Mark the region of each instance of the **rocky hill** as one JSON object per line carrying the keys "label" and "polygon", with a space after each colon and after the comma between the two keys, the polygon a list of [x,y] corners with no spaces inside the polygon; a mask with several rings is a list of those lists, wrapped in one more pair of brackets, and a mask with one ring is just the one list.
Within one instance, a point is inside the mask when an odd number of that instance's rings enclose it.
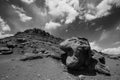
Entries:
{"label": "rocky hill", "polygon": [[0,39],[0,48],[1,46],[0,51],[1,54],[7,54],[16,53],[20,54],[18,53],[23,54],[28,52],[30,53],[34,53],[32,52],[36,53],[40,51],[36,51],[39,49],[43,49],[44,50],[47,46],[47,49],[52,48],[48,46],[52,45],[50,46],[53,46],[51,47],[58,46],[59,43],[63,41],[63,39],[55,37],[44,31],[43,30],[34,28],[35,29],[30,29],[26,30],[23,32],[19,32],[14,35],[15,36],[4,38],[5,39]]}
{"label": "rocky hill", "polygon": [[[26,30],[23,32],[19,32],[13,36],[12,37],[8,37],[0,40],[0,80],[119,80],[120,76],[118,75],[120,74],[119,69],[120,62],[119,61],[119,57],[115,56],[106,55],[103,53],[99,52],[95,50],[91,50],[91,48],[89,42],[86,38],[76,37],[74,37],[64,40],[60,38],[55,37],[46,32],[42,30],[38,29],[34,28],[36,29],[30,29]],[[115,73],[117,69],[118,73]]]}

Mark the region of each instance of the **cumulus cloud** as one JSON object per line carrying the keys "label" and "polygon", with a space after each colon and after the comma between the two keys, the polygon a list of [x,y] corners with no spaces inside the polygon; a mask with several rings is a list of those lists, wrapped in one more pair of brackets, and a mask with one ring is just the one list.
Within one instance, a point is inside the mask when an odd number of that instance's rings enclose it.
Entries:
{"label": "cumulus cloud", "polygon": [[0,17],[0,38],[3,38],[8,37],[13,35],[11,34],[3,34],[7,31],[10,31],[11,30],[8,24]]}
{"label": "cumulus cloud", "polygon": [[98,18],[109,15],[110,13],[111,15],[110,10],[111,10],[113,6],[120,7],[120,0],[102,0],[101,3],[100,3],[95,7],[93,7],[95,10],[96,11],[95,14],[91,14],[87,13],[85,14],[85,18],[88,20],[92,20]]}
{"label": "cumulus cloud", "polygon": [[66,21],[64,22],[67,24],[72,23],[78,15],[79,13],[78,14],[77,10],[79,7],[79,1],[77,0],[46,0],[46,5],[49,9],[49,12],[48,13],[53,16],[59,17],[60,16],[65,17]]}
{"label": "cumulus cloud", "polygon": [[15,12],[17,12],[19,16],[21,21],[24,22],[29,21],[33,18],[28,16],[27,15],[18,11]]}
{"label": "cumulus cloud", "polygon": [[24,10],[23,9],[18,7],[14,5],[11,6],[15,9],[15,11],[18,15],[19,16],[21,21],[24,22],[26,22],[32,20],[32,17],[26,15]]}
{"label": "cumulus cloud", "polygon": [[49,31],[54,30],[61,26],[61,24],[59,23],[54,22],[50,21],[49,23],[46,23],[45,28],[46,31]]}
{"label": "cumulus cloud", "polygon": [[0,17],[0,31],[4,31],[2,32],[6,31],[10,31],[10,28],[8,24]]}
{"label": "cumulus cloud", "polygon": [[23,2],[29,4],[33,3],[35,0],[20,0]]}
{"label": "cumulus cloud", "polygon": [[96,15],[96,6],[94,4],[90,3],[88,3],[87,6],[88,10],[83,11],[85,12],[82,11],[80,12],[83,12],[84,15],[82,16],[85,17],[85,20],[92,20],[96,18],[95,13]]}
{"label": "cumulus cloud", "polygon": [[112,6],[120,7],[120,0],[103,0],[97,5],[96,5],[93,3],[88,3],[84,6],[81,5],[84,4],[84,1],[80,2],[79,0],[46,0],[45,4],[48,8],[48,14],[49,14],[55,17],[60,17],[65,18],[65,22],[64,20],[65,24],[67,24],[72,23],[76,18],[77,17],[79,16],[79,18],[86,21],[87,20],[89,21],[94,19],[109,15],[110,14],[110,10],[114,7]]}
{"label": "cumulus cloud", "polygon": [[96,17],[97,16],[93,15],[87,13],[83,16],[85,16],[85,19],[90,21],[91,20],[96,19]]}
{"label": "cumulus cloud", "polygon": [[97,11],[96,17],[100,17],[105,16],[109,14],[109,11],[112,7],[113,6],[109,4],[111,3],[110,0],[103,0],[97,7],[98,13]]}
{"label": "cumulus cloud", "polygon": [[107,54],[116,55],[120,54],[120,47],[116,47],[118,48],[109,48],[102,50],[102,52]]}
{"label": "cumulus cloud", "polygon": [[0,39],[3,38],[13,36],[13,34],[4,34],[0,33]]}
{"label": "cumulus cloud", "polygon": [[94,49],[98,51],[102,51],[102,48],[98,45],[100,44],[98,44],[94,41],[95,42],[90,42],[91,49]]}

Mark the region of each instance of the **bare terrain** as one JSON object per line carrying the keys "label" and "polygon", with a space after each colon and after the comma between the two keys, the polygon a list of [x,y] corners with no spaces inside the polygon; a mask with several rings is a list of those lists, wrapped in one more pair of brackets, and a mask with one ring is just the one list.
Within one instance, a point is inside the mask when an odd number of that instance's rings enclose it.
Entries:
{"label": "bare terrain", "polygon": [[[76,71],[72,73],[67,70],[66,66],[61,60],[61,55],[65,52],[61,50],[58,44],[63,41],[63,39],[57,38],[54,37],[49,34],[37,29],[31,29],[21,33],[17,34],[14,36],[9,38],[1,39],[0,48],[1,48],[0,63],[0,80],[120,80],[120,60],[118,56],[116,59],[115,59],[104,55],[105,59],[105,65],[108,66],[108,67],[110,71],[110,75],[108,75],[102,74],[97,72],[93,73],[86,70]],[[43,33],[43,37],[42,35]]]}
{"label": "bare terrain", "polygon": [[[65,68],[63,64],[58,61],[55,60],[51,58],[38,59],[34,60],[27,61],[25,62],[17,60],[20,56],[21,55],[15,55],[11,54],[13,55],[0,55],[0,80],[82,80],[79,77],[80,76],[75,76],[65,71]],[[102,74],[90,75],[86,75],[82,76],[85,78],[83,80],[120,80],[120,61],[118,60],[108,59],[107,57],[106,62],[107,66],[109,66],[111,74],[111,76],[106,76]]]}

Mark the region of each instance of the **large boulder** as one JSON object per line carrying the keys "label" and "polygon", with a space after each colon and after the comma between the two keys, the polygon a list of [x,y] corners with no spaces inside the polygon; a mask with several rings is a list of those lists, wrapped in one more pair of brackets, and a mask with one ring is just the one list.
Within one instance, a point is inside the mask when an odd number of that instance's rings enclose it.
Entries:
{"label": "large boulder", "polygon": [[74,69],[78,71],[79,70],[85,70],[93,72],[93,71],[98,72],[104,74],[102,73],[109,75],[110,75],[110,72],[108,66],[105,65],[105,60],[104,56],[100,54],[101,53],[95,50],[91,50],[88,40],[84,38],[76,37],[72,37],[74,38],[67,39],[60,44],[60,47],[65,53],[66,54],[62,55],[62,59],[63,63],[67,66],[68,69],[72,69],[72,70]]}
{"label": "large boulder", "polygon": [[86,64],[87,66],[87,61],[88,61],[90,57],[91,59],[91,55],[90,51],[91,51],[89,43],[87,39],[78,37],[72,37],[74,38],[67,39],[60,44],[60,48],[64,51],[66,52],[63,58],[65,59],[62,59],[66,61],[63,61],[66,65],[68,68],[77,69],[81,67],[81,68],[85,66]]}

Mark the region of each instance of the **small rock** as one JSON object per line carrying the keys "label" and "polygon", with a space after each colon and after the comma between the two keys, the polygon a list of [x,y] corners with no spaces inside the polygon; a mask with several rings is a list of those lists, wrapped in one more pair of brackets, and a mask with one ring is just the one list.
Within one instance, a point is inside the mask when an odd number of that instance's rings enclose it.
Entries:
{"label": "small rock", "polygon": [[3,55],[11,54],[12,52],[12,50],[7,47],[0,47],[0,54]]}
{"label": "small rock", "polygon": [[23,61],[31,60],[44,58],[43,57],[43,55],[39,54],[27,53],[24,55],[23,56],[23,57],[18,60]]}
{"label": "small rock", "polygon": [[79,80],[84,80],[85,78],[85,76],[83,75],[79,75]]}
{"label": "small rock", "polygon": [[0,51],[9,51],[9,48],[5,47],[0,47]]}
{"label": "small rock", "polygon": [[67,59],[62,59],[66,61],[62,61],[64,62],[65,62],[65,63],[68,68],[77,69],[85,65],[86,65],[86,63],[90,57],[91,54],[90,51],[91,50],[90,47],[88,40],[84,38],[76,37],[72,37],[74,38],[67,39],[61,43],[60,44],[60,48],[65,52],[66,56],[67,57],[63,57]]}

